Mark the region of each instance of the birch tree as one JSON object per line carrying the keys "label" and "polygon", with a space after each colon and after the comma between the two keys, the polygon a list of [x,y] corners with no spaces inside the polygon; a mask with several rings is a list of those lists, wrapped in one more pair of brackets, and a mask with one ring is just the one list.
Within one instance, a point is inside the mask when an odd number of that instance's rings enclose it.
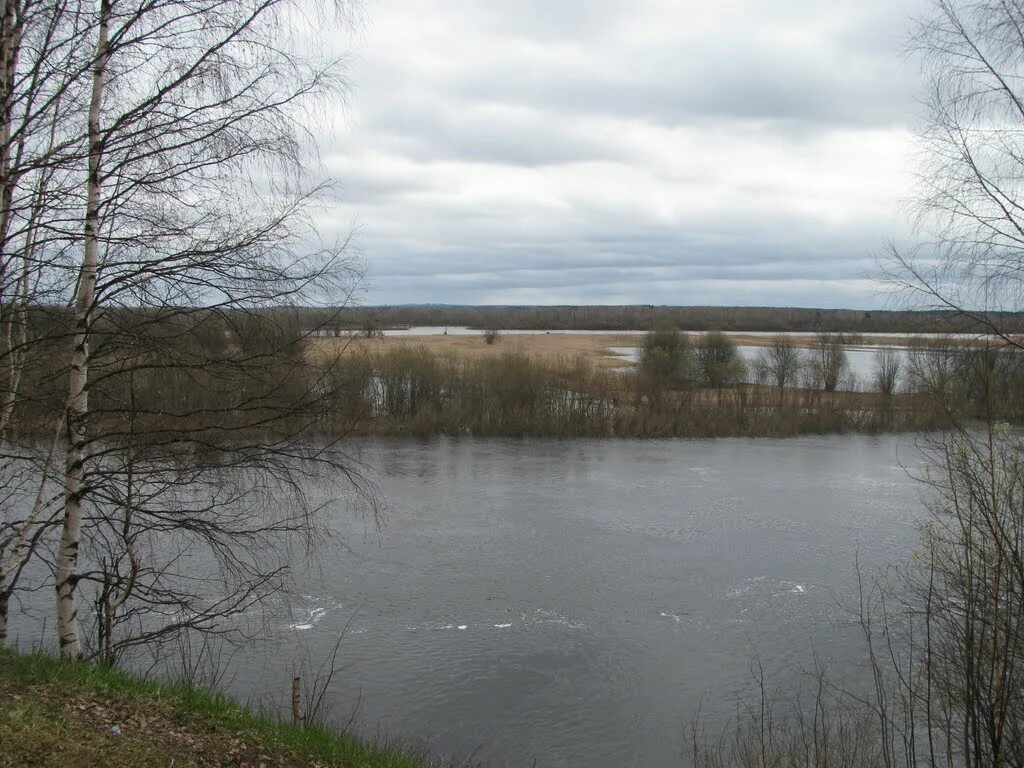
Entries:
{"label": "birch tree", "polygon": [[74,302],[74,330],[69,368],[69,380],[66,419],[64,518],[55,572],[57,630],[61,656],[76,660],[83,654],[74,592],[77,578],[76,567],[81,535],[83,482],[85,477],[86,421],[88,413],[89,347],[89,315],[94,309],[99,259],[101,181],[100,168],[103,146],[100,124],[110,51],[110,30],[113,0],[101,0],[87,117],[88,163],[87,167],[83,254]]}
{"label": "birch tree", "polygon": [[[87,58],[81,54],[88,28],[74,3],[8,0],[0,4],[0,333],[0,456],[4,457],[0,480],[6,495],[0,513],[0,643],[6,638],[8,613],[11,598],[30,555],[52,521],[53,499],[48,488],[56,444],[50,439],[34,457],[22,447],[10,451],[9,435],[19,403],[38,399],[38,391],[26,393],[23,385],[27,366],[42,345],[55,343],[61,334],[41,341],[39,327],[31,328],[30,316],[41,306],[62,300],[67,283],[60,276],[70,244],[64,236],[64,224],[75,217],[81,182],[76,173],[81,153],[81,130],[70,117],[78,113]],[[50,434],[64,419],[59,409],[48,414],[41,432]]]}
{"label": "birch tree", "polygon": [[[198,505],[181,495],[182,486],[203,487],[203,471],[228,461],[236,472],[264,471],[276,477],[282,489],[296,490],[292,472],[307,473],[312,464],[342,469],[342,459],[301,442],[318,403],[314,383],[302,378],[301,335],[255,350],[236,334],[214,348],[191,342],[206,325],[230,329],[249,319],[267,319],[270,307],[336,296],[353,274],[344,242],[319,245],[308,214],[324,186],[306,171],[314,101],[333,98],[341,85],[338,61],[313,59],[296,53],[298,6],[282,0],[151,2],[140,5],[119,0],[103,0],[98,10],[87,125],[88,155],[82,260],[75,297],[68,394],[64,513],[60,548],[56,557],[57,624],[62,656],[76,659],[83,651],[75,586],[85,575],[79,569],[83,509],[90,494],[91,535],[104,542],[111,525],[119,529],[128,571],[118,588],[169,591],[168,602],[182,601],[181,586],[169,586],[165,568],[141,562],[132,542],[139,530],[197,531],[221,567],[246,574],[229,582],[237,594],[253,596],[277,574],[281,564],[246,561],[235,550],[256,535],[310,533],[310,507],[285,505],[254,530],[241,524],[251,509],[233,492]],[[175,409],[157,402],[124,401],[124,379],[183,370],[217,392],[216,403]],[[178,452],[198,443],[223,455],[182,476],[164,445]],[[107,452],[112,443],[129,452],[144,444],[147,460],[129,465]],[[104,602],[106,615],[130,598],[122,594]],[[103,392],[105,407],[98,409],[88,399]],[[231,611],[246,604],[231,595],[227,602]],[[154,636],[154,625],[137,626],[143,636]],[[134,483],[144,490],[140,497],[128,493]],[[100,577],[101,591],[110,589],[111,581]]]}
{"label": "birch tree", "polygon": [[[316,6],[291,0],[103,0],[98,2],[4,0],[0,6],[0,453],[5,458],[0,526],[0,643],[6,636],[8,606],[31,558],[53,572],[60,655],[73,659],[96,651],[111,661],[119,649],[179,630],[208,628],[278,587],[285,557],[270,557],[270,540],[314,541],[321,501],[305,499],[303,483],[320,473],[344,479],[347,489],[369,490],[332,442],[307,439],[333,399],[329,375],[308,365],[305,338],[317,332],[289,321],[288,306],[347,305],[359,272],[347,240],[321,239],[312,218],[330,188],[317,167],[315,133],[337,107],[345,85],[340,59],[316,56],[319,31],[349,20],[347,5]],[[229,594],[222,602],[199,606],[184,580],[172,578],[175,562],[167,541],[201,542]],[[84,588],[93,588],[98,646],[90,649],[79,620]],[[140,619],[144,603],[191,608],[187,621],[160,612]],[[46,438],[10,443],[12,431]],[[274,493],[291,495],[287,503],[268,501]],[[239,477],[261,489],[245,493]]]}

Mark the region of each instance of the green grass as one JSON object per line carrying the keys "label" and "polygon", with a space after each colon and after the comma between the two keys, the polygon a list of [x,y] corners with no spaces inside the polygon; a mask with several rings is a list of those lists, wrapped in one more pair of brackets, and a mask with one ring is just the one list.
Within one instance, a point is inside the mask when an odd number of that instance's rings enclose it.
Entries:
{"label": "green grass", "polygon": [[[294,727],[245,708],[226,697],[183,685],[138,678],[112,668],[66,663],[40,653],[22,655],[0,649],[0,768],[17,765],[118,766],[154,767],[224,765],[247,766],[313,766],[354,768],[425,768],[428,764],[421,755],[388,744],[371,743],[323,727]],[[121,735],[112,734],[112,725],[120,725]]]}

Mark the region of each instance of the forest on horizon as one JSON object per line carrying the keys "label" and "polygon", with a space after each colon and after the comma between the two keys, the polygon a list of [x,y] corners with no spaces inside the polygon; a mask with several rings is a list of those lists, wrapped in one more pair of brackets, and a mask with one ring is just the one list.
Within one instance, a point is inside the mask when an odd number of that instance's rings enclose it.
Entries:
{"label": "forest on horizon", "polygon": [[318,326],[361,330],[411,326],[466,326],[475,328],[569,330],[645,330],[668,326],[682,330],[705,331],[900,333],[1024,333],[1024,312],[974,312],[967,310],[876,310],[758,307],[618,305],[384,305],[307,310]]}

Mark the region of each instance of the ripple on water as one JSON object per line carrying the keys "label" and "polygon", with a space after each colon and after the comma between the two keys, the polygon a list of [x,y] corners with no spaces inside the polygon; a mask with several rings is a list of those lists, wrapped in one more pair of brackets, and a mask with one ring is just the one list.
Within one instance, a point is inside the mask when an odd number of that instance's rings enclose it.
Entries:
{"label": "ripple on water", "polygon": [[586,623],[579,619],[572,618],[554,610],[539,608],[532,611],[519,613],[519,621],[496,622],[492,619],[478,622],[459,623],[448,621],[429,622],[405,625],[404,630],[412,632],[437,630],[466,630],[472,627],[480,627],[490,629],[508,629],[518,625],[525,627],[552,626],[561,627],[571,631],[579,631],[587,629]]}
{"label": "ripple on water", "polygon": [[770,579],[766,576],[750,577],[726,590],[726,596],[731,599],[738,599],[753,595],[771,598],[791,594],[807,594],[807,586],[792,580],[780,579]]}
{"label": "ripple on water", "polygon": [[[312,608],[306,609],[307,615],[302,619],[294,621],[286,625],[284,629],[299,631],[307,631],[313,628],[330,612],[344,606],[340,602],[330,606],[318,605]],[[317,597],[310,595],[303,595],[303,598],[311,602],[318,603],[324,602],[325,598]]]}

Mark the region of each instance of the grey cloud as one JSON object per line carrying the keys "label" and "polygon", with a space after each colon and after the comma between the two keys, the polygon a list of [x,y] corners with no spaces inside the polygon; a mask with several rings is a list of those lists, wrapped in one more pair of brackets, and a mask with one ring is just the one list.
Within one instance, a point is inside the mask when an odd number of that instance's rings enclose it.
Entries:
{"label": "grey cloud", "polygon": [[856,279],[864,276],[867,253],[859,242],[851,238],[794,247],[777,233],[774,238],[740,244],[733,242],[717,245],[699,242],[684,235],[654,239],[640,232],[635,238],[606,242],[584,239],[547,245],[483,243],[460,249],[405,253],[399,248],[391,248],[396,258],[374,271],[379,279],[452,279],[472,276],[526,285],[570,285],[579,281],[595,283],[625,279],[653,282],[682,273],[693,279],[781,281],[807,279]]}
{"label": "grey cloud", "polygon": [[[499,304],[506,303],[537,304],[579,303],[584,304],[658,304],[786,306],[852,307],[881,306],[887,297],[871,284],[852,281],[799,281],[767,282],[752,280],[697,280],[682,273],[656,282],[632,280],[627,276],[623,280],[586,283],[577,281],[567,285],[544,283],[526,285],[485,278],[442,282],[445,303],[467,303]],[[390,287],[395,292],[381,292],[379,302],[388,304],[393,296],[401,296],[401,302],[436,302],[436,286],[428,290],[419,282],[397,280]]]}
{"label": "grey cloud", "polygon": [[614,147],[579,134],[552,120],[550,113],[510,110],[483,110],[470,106],[451,95],[443,99],[429,100],[420,96],[403,101],[398,99],[374,110],[365,123],[367,129],[393,137],[405,157],[416,161],[457,160],[469,162],[494,162],[513,165],[533,166],[620,158],[624,155]]}
{"label": "grey cloud", "polygon": [[491,100],[540,108],[558,114],[589,113],[638,118],[668,125],[711,119],[760,120],[779,121],[798,128],[801,124],[865,126],[903,124],[911,117],[914,67],[900,60],[895,49],[876,56],[824,61],[797,57],[784,50],[763,50],[739,40],[723,42],[723,48],[706,57],[698,50],[690,58],[672,50],[652,51],[645,54],[655,62],[638,71],[625,67],[614,75],[589,72],[567,74],[545,69],[519,70],[513,75],[501,64],[482,71],[474,70],[451,89],[456,100]]}
{"label": "grey cloud", "polygon": [[[481,59],[458,61],[462,66],[443,76],[424,74],[412,60],[405,69],[396,64],[403,80],[429,82],[456,102],[493,101],[523,104],[560,112],[593,112],[642,117],[673,123],[711,116],[865,125],[905,121],[916,76],[914,66],[901,58],[912,16],[920,12],[928,0],[872,0],[814,4],[778,1],[747,4],[748,13],[717,12],[728,19],[709,36],[685,34],[701,10],[695,3],[665,4],[661,38],[625,40],[615,34],[628,27],[631,5],[623,3],[460,3],[454,7],[478,20],[484,31],[505,42],[509,39],[568,46],[579,56],[546,57],[534,47],[497,46]],[[802,31],[792,39],[766,33],[766,20]],[[703,16],[715,16],[715,9],[704,9]]]}
{"label": "grey cloud", "polygon": [[[535,301],[679,301],[776,304],[798,302],[835,306],[877,301],[867,278],[886,239],[906,235],[906,226],[876,202],[905,195],[892,144],[914,117],[915,66],[900,57],[908,18],[926,0],[843,0],[821,5],[792,0],[729,2],[731,17],[708,4],[664,0],[492,3],[481,0],[391,0],[370,6],[371,24],[353,73],[357,86],[351,128],[327,149],[327,166],[338,178],[342,198],[333,227],[356,218],[371,280],[370,301],[474,302],[533,296]],[[849,185],[816,177],[851,172]],[[826,144],[837,132],[854,138],[847,144]],[[373,14],[387,38],[374,39]],[[415,21],[433,24],[420,36]],[[818,165],[801,166],[803,156],[812,156]],[[828,153],[859,152],[850,158]]]}

